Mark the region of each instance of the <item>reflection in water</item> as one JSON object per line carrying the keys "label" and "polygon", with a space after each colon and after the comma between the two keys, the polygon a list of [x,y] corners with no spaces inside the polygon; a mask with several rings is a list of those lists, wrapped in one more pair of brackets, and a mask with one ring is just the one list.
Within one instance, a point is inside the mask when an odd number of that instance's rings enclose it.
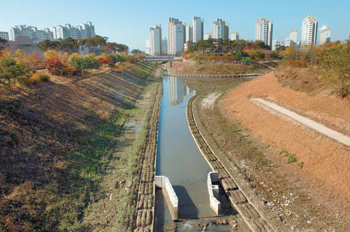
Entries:
{"label": "reflection in water", "polygon": [[174,106],[182,103],[187,96],[194,95],[196,94],[195,90],[194,90],[186,85],[185,84],[183,78],[171,77],[166,78],[169,80],[169,88],[170,102],[171,106]]}
{"label": "reflection in water", "polygon": [[[181,78],[171,77],[164,77],[163,82],[163,93],[160,112],[159,123],[158,151],[157,156],[157,166],[156,171],[157,175],[163,175],[168,177],[179,199],[179,218],[195,218],[213,215],[213,212],[210,210],[208,194],[206,183],[207,175],[210,169],[198,149],[190,133],[186,119],[186,105],[189,99],[195,94],[194,90],[187,86]],[[164,208],[156,212],[157,222],[166,225],[169,221]]]}

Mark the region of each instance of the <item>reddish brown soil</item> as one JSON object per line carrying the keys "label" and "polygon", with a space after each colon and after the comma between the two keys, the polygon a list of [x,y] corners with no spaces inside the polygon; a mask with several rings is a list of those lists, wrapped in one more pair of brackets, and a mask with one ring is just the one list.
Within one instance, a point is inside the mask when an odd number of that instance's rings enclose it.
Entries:
{"label": "reddish brown soil", "polygon": [[281,172],[285,175],[292,175],[294,180],[300,182],[301,187],[308,190],[321,202],[328,204],[345,213],[350,215],[350,174],[349,170],[350,156],[349,148],[337,143],[332,140],[314,132],[301,127],[272,114],[252,103],[249,99],[253,97],[269,97],[274,101],[298,112],[302,112],[307,115],[333,127],[348,133],[350,132],[350,105],[348,101],[321,92],[315,95],[299,92],[283,86],[277,80],[272,72],[246,83],[232,90],[220,100],[219,104],[221,112],[228,118],[237,119],[255,136],[266,143],[271,145],[273,150],[278,151],[285,149],[290,153],[296,154],[299,162],[304,161],[304,168],[297,167],[296,163],[286,165],[285,159],[280,155],[267,154],[267,158],[277,165],[282,165]]}

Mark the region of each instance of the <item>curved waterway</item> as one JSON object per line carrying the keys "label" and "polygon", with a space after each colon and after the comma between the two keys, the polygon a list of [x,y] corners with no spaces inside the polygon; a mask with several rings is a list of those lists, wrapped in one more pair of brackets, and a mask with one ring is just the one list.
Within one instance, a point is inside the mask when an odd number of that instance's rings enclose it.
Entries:
{"label": "curved waterway", "polygon": [[[195,94],[194,90],[185,84],[183,79],[176,77],[163,77],[163,94],[161,102],[159,124],[158,151],[157,155],[156,174],[168,177],[179,199],[179,218],[182,219],[196,218],[215,215],[210,208],[206,181],[210,169],[197,147],[190,133],[186,119],[186,106],[189,99]],[[172,221],[167,206],[159,189],[156,194],[156,224],[157,232],[164,225],[171,225]]]}

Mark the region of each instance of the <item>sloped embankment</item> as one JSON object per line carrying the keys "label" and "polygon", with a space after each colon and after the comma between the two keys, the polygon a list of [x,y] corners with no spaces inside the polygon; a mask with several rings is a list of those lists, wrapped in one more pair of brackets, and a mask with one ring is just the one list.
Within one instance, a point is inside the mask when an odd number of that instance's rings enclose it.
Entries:
{"label": "sloped embankment", "polygon": [[144,89],[153,79],[152,73],[155,65],[138,63],[130,66],[125,72],[106,71],[84,78],[53,77],[51,82],[42,84],[38,87],[24,87],[14,90],[1,89],[0,114],[0,231],[68,231],[84,229],[80,222],[83,216],[83,211],[89,203],[95,200],[99,180],[103,175],[116,147],[118,147],[117,137],[121,135],[124,124],[128,117],[128,110],[134,109],[134,103]]}
{"label": "sloped embankment", "polygon": [[[350,106],[348,101],[332,96],[326,96],[323,94],[311,95],[284,87],[276,80],[273,73],[269,73],[243,85],[229,92],[219,103],[222,112],[226,118],[231,119],[238,120],[255,135],[267,144],[271,144],[273,149],[289,154],[295,154],[298,164],[303,168],[298,168],[291,164],[287,166],[283,165],[285,174],[292,175],[297,178],[303,187],[314,193],[313,195],[319,200],[338,207],[342,212],[349,213],[349,205],[344,203],[344,199],[350,199],[350,174],[348,170],[348,164],[350,161],[350,155],[349,148],[311,130],[306,129],[269,112],[261,108],[250,101],[251,98],[262,97],[270,101],[275,102],[300,114],[328,126],[345,134],[349,134],[350,116]],[[268,156],[273,162],[280,165],[283,164],[282,155],[280,157]]]}

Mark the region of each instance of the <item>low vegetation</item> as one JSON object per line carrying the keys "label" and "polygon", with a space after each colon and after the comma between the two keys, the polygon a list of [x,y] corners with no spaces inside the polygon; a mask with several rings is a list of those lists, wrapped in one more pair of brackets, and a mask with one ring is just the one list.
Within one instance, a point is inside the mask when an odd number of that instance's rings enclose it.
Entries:
{"label": "low vegetation", "polygon": [[[284,64],[295,69],[311,69],[313,75],[319,76],[323,82],[322,87],[331,88],[335,94],[345,98],[350,95],[350,41],[346,43],[335,42],[331,43],[329,42],[321,46],[315,47],[308,47],[302,50],[293,47],[289,47],[284,51],[283,60]],[[300,78],[304,78],[308,83],[311,81],[313,85],[317,88],[317,77],[315,82],[311,79],[305,78],[301,74],[294,77],[286,75],[286,78],[298,80]]]}
{"label": "low vegetation", "polygon": [[271,47],[267,45],[262,41],[257,41],[253,42],[242,40],[238,40],[232,41],[228,39],[224,40],[220,39],[210,39],[206,40],[203,40],[190,47],[188,52],[184,52],[183,56],[188,59],[194,59],[201,63],[210,62],[228,62],[232,63],[236,62],[241,63],[239,62],[261,61],[265,61],[272,60],[281,59],[282,57],[281,49],[275,51],[271,51]]}

